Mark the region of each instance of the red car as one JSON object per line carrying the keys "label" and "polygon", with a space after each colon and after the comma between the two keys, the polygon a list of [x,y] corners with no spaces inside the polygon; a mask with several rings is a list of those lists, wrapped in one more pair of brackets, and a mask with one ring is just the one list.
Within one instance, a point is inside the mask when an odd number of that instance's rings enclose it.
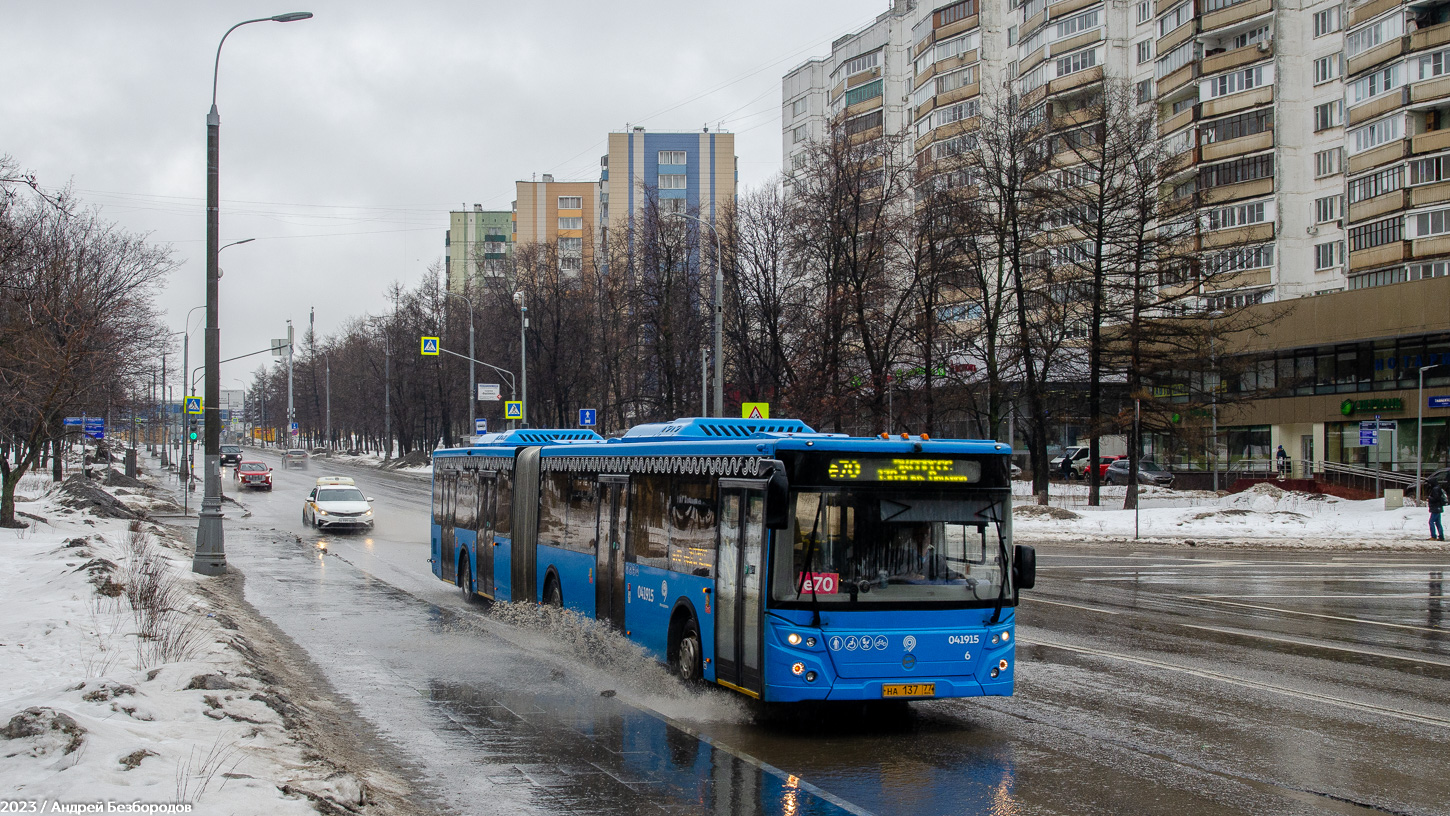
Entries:
{"label": "red car", "polygon": [[[1120,459],[1125,459],[1128,457],[1121,455],[1115,456],[1100,456],[1097,463],[1100,484],[1105,478],[1106,472],[1111,463]],[[1088,465],[1084,465],[1081,472],[1081,476],[1084,480],[1088,478]]]}
{"label": "red car", "polygon": [[272,469],[265,463],[260,461],[242,461],[235,467],[234,476],[240,487],[247,488],[257,488],[271,491],[273,486],[271,476]]}

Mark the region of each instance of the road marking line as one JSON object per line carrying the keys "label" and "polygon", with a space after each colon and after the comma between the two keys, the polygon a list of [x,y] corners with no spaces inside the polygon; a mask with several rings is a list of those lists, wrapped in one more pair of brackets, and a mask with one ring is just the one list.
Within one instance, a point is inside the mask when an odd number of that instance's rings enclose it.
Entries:
{"label": "road marking line", "polygon": [[1276,607],[1221,600],[1204,596],[1186,596],[1177,596],[1185,600],[1198,601],[1236,607],[1278,612],[1288,614],[1400,629],[1446,634],[1450,632],[1442,628],[1428,627],[1377,621],[1341,616],[1293,610]]}
{"label": "road marking line", "polygon": [[1353,701],[1331,696],[1246,679],[1207,670],[1191,668],[1155,660],[1060,643],[1023,638],[1019,634],[1018,645],[1038,645],[1088,655],[1114,659],[1160,669],[1180,672],[1205,679],[1215,680],[1229,684],[1269,691],[1285,695],[1378,714],[1407,721],[1446,728],[1450,728],[1450,720],[1362,702]]}
{"label": "road marking line", "polygon": [[1271,635],[1248,631],[1190,624],[1177,624],[1183,627],[1256,639],[1327,650],[1339,651],[1400,661],[1440,666],[1450,668],[1450,662],[1421,657],[1411,657],[1347,646],[1334,645],[1330,643]]}
{"label": "road marking line", "polygon": [[1042,603],[1080,609],[1104,614],[1115,615],[1121,614],[1120,612],[1106,609],[1075,604],[1047,600],[1035,595],[1030,596],[1024,596],[1024,600],[1028,600],[1033,603]]}

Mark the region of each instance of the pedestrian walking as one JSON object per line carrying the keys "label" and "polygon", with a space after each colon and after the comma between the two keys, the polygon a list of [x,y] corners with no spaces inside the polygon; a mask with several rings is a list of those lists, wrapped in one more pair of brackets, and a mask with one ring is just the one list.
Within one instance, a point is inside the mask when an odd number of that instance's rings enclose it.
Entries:
{"label": "pedestrian walking", "polygon": [[1428,500],[1430,535],[1431,540],[1446,541],[1442,518],[1442,514],[1447,501],[1447,494],[1444,485],[1439,482],[1431,482]]}
{"label": "pedestrian walking", "polygon": [[1288,455],[1282,445],[1279,445],[1275,454],[1278,467],[1278,471],[1281,476],[1286,476],[1289,470]]}

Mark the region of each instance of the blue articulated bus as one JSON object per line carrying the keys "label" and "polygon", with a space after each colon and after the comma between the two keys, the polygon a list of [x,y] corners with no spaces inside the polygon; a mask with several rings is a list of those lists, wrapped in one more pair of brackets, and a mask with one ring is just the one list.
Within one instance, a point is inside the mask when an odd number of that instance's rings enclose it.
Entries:
{"label": "blue articulated bus", "polygon": [[434,451],[432,542],[433,573],[471,598],[556,604],[608,623],[671,665],[687,682],[708,681],[765,701],[909,699],[1011,694],[1014,674],[1014,612],[1020,592],[1035,583],[1033,548],[1011,545],[1010,447],[993,441],[933,440],[923,436],[864,438],[816,432],[798,420],[685,419],[634,427],[622,437],[605,440],[589,431],[528,429],[481,437],[474,446]]}

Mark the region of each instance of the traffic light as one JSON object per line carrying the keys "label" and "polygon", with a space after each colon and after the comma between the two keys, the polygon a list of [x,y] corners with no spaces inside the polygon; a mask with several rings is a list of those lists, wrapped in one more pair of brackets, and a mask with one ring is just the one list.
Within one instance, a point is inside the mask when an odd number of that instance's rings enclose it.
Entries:
{"label": "traffic light", "polygon": [[188,437],[190,441],[194,442],[198,440],[197,423],[195,419],[189,421],[189,430]]}

